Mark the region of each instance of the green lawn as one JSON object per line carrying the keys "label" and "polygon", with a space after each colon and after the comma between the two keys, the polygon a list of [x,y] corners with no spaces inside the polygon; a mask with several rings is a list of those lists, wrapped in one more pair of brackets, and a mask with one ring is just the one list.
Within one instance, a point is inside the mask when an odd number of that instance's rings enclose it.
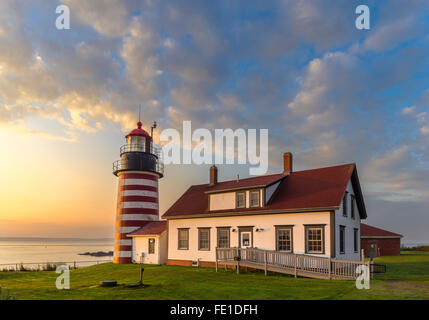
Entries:
{"label": "green lawn", "polygon": [[[115,265],[108,263],[71,271],[71,290],[57,290],[55,286],[55,280],[58,275],[54,272],[0,272],[0,286],[8,289],[19,299],[429,299],[429,254],[415,254],[377,258],[376,262],[387,264],[388,273],[377,275],[375,280],[371,281],[371,288],[367,290],[357,290],[354,281],[335,281],[300,278],[295,278],[285,275],[271,274],[266,278],[262,272],[243,272],[239,275],[232,271],[221,270],[217,274],[213,268],[197,268],[173,266],[145,266],[144,281],[148,286],[144,288],[125,288],[125,284],[137,283],[139,276],[139,265]],[[99,288],[99,281],[104,279],[116,279],[120,285],[114,288]]]}

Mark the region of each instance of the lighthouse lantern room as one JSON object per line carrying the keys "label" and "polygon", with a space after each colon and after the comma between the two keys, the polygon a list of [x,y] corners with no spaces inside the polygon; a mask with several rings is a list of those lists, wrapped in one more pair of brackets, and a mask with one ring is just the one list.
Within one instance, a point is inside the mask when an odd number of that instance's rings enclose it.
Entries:
{"label": "lighthouse lantern room", "polygon": [[114,263],[132,263],[132,239],[126,235],[143,227],[150,222],[159,220],[158,195],[158,179],[163,177],[163,165],[161,157],[162,153],[160,147],[153,144],[152,136],[142,128],[142,123],[139,121],[136,129],[132,130],[126,137],[126,144],[120,148],[120,155],[121,159],[113,163],[113,174],[119,178],[118,185],[115,238],[114,249]]}

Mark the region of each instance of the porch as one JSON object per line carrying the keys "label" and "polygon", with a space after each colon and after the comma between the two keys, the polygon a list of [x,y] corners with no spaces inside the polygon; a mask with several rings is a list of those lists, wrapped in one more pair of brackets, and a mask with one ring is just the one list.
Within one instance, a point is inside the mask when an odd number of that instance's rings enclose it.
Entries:
{"label": "porch", "polygon": [[270,271],[304,277],[323,279],[354,280],[360,275],[357,271],[357,267],[360,265],[370,266],[370,262],[334,259],[330,258],[313,256],[252,248],[216,248],[216,271],[218,271],[219,265],[230,266],[234,266],[239,274],[241,267],[248,267],[265,271],[265,276]]}

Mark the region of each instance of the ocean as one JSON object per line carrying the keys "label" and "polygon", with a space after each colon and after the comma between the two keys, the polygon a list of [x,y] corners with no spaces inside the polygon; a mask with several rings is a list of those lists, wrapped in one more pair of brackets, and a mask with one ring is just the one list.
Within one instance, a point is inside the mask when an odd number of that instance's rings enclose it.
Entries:
{"label": "ocean", "polygon": [[41,238],[0,238],[0,264],[35,263],[60,262],[88,261],[105,260],[112,259],[111,256],[96,257],[85,255],[79,255],[79,253],[104,251],[103,252],[113,251],[113,239],[63,239]]}

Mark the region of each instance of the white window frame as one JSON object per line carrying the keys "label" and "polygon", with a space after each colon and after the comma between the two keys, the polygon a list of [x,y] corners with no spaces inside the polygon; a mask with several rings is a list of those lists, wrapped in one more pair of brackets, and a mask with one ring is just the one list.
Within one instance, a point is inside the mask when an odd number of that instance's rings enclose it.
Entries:
{"label": "white window frame", "polygon": [[[246,208],[246,192],[244,191],[240,191],[236,192],[236,208]],[[239,200],[238,202],[239,195],[243,195],[243,205],[240,205],[239,207]]]}
{"label": "white window frame", "polygon": [[[313,254],[324,254],[325,252],[325,227],[322,225],[307,225],[305,229],[305,245],[306,253]],[[309,231],[311,230],[320,230],[320,235],[321,239],[319,240],[310,240],[309,237]],[[320,241],[321,243],[321,249],[320,251],[310,250],[310,241]]]}
{"label": "white window frame", "polygon": [[[249,192],[249,207],[260,207],[260,190],[252,190],[250,191]],[[253,198],[252,200],[252,195],[255,195],[253,194],[257,194],[257,204],[254,205],[252,202]]]}
{"label": "white window frame", "polygon": [[[276,227],[276,251],[287,252],[293,252],[293,232],[292,227]],[[283,231],[288,231],[289,233],[289,243],[290,249],[288,250],[280,250],[280,244],[279,233]]]}
{"label": "white window frame", "polygon": [[[189,229],[187,228],[179,228],[178,231],[178,250],[189,250]],[[181,240],[180,237],[181,232],[185,232],[187,236],[186,237],[188,238]],[[186,246],[181,246],[181,241],[186,241]]]}

